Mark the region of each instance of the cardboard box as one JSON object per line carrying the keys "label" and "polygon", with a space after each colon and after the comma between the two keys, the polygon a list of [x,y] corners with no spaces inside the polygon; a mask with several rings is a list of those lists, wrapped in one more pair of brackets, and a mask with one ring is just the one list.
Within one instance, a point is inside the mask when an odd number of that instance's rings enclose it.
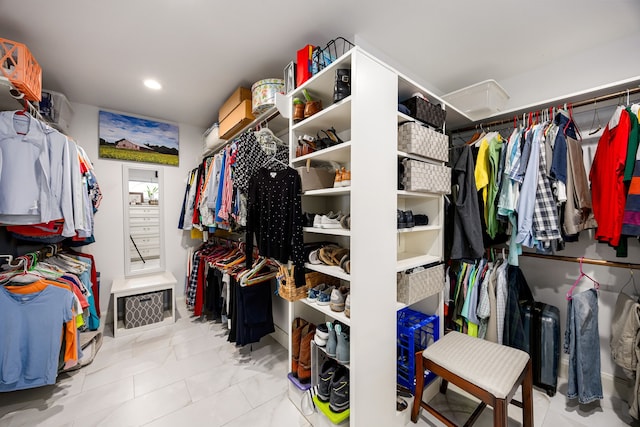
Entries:
{"label": "cardboard box", "polygon": [[251,101],[252,97],[251,93],[251,89],[242,87],[238,87],[233,93],[224,103],[219,109],[218,122],[222,122],[227,116],[233,112],[236,107],[244,101],[247,100]]}
{"label": "cardboard box", "polygon": [[252,113],[252,105],[250,97],[249,99],[243,101],[219,123],[219,137],[226,140],[233,136],[236,133],[243,127],[255,119]]}

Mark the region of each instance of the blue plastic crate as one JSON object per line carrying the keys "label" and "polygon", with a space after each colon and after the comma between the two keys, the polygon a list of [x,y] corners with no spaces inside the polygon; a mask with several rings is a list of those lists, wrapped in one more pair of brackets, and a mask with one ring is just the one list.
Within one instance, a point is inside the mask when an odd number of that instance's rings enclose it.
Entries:
{"label": "blue plastic crate", "polygon": [[[415,353],[424,350],[428,344],[439,340],[439,317],[436,315],[429,315],[407,308],[405,308],[397,312],[397,383],[406,387],[415,393]],[[425,375],[425,385],[435,378],[435,374],[428,372]]]}

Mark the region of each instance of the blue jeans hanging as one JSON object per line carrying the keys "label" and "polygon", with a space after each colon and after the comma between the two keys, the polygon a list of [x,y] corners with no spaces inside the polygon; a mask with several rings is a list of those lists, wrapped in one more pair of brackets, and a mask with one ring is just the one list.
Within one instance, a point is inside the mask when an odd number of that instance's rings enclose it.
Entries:
{"label": "blue jeans hanging", "polygon": [[596,290],[590,289],[575,295],[568,301],[567,316],[564,344],[564,352],[569,354],[569,364],[567,398],[578,398],[579,404],[586,404],[599,399],[603,399],[601,377],[600,344],[598,326],[598,296]]}

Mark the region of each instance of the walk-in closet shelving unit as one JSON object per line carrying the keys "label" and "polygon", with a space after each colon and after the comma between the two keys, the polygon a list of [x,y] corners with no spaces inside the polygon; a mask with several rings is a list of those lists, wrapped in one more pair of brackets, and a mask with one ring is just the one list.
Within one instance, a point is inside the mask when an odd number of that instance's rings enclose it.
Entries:
{"label": "walk-in closet shelving unit", "polygon": [[[331,188],[309,191],[302,195],[302,207],[305,212],[342,212],[351,214],[351,230],[304,228],[305,241],[332,241],[350,249],[351,271],[348,275],[340,267],[306,264],[307,268],[328,274],[350,283],[351,303],[351,318],[332,311],[327,307],[301,300],[290,304],[290,321],[299,316],[315,323],[338,320],[350,326],[350,426],[404,425],[404,416],[396,414],[396,312],[402,305],[396,302],[396,275],[398,271],[442,259],[443,206],[442,195],[397,191],[397,160],[402,154],[397,151],[397,125],[401,118],[397,110],[398,101],[411,86],[409,94],[422,89],[362,49],[355,47],[290,94],[290,98],[302,96],[302,90],[307,89],[312,97],[322,100],[323,110],[298,123],[290,122],[291,167],[302,167],[308,159],[336,162],[352,172],[350,187]],[[297,158],[295,146],[299,135],[314,135],[333,127],[344,143]],[[412,209],[428,215],[431,223],[427,226],[398,231],[396,213],[396,209]],[[333,92],[336,69],[351,68],[351,96],[333,104]],[[440,314],[442,304],[440,299],[431,305],[431,311]],[[313,414],[319,418],[310,421],[317,426],[326,422],[321,415]]]}

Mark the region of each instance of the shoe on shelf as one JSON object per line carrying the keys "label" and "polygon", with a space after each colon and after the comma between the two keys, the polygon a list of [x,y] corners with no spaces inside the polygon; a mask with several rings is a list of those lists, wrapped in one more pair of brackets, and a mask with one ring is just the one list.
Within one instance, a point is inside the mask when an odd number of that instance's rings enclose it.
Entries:
{"label": "shoe on shelf", "polygon": [[308,290],[308,292],[307,301],[311,303],[316,302],[319,295],[321,291],[323,291],[328,286],[324,283],[322,283]]}
{"label": "shoe on shelf", "polygon": [[332,322],[325,322],[328,329],[328,335],[327,342],[325,350],[330,357],[335,357],[336,355],[337,339],[335,330]]}
{"label": "shoe on shelf", "polygon": [[323,347],[326,345],[329,334],[327,325],[324,323],[320,323],[322,324],[317,325],[314,340],[317,345],[321,347]]}
{"label": "shoe on shelf", "polygon": [[338,366],[337,362],[333,359],[327,359],[322,365],[319,373],[318,384],[317,396],[321,402],[329,402],[331,393],[331,385],[335,371],[337,370]]}
{"label": "shoe on shelf", "polygon": [[[407,228],[405,213],[404,211],[398,209],[397,212],[397,228],[400,229]],[[315,225],[315,219],[314,221],[314,227]]]}
{"label": "shoe on shelf", "polygon": [[339,101],[347,97],[351,94],[350,80],[351,70],[349,69],[336,69],[333,99],[334,103]]}
{"label": "shoe on shelf", "polygon": [[337,169],[335,175],[334,183],[333,187],[336,188],[338,188],[342,186],[342,171],[341,169]]}
{"label": "shoe on shelf", "polygon": [[303,334],[300,343],[300,349],[297,373],[298,380],[303,383],[310,381],[311,375],[311,342],[315,336],[315,325],[311,323],[302,329]]}
{"label": "shoe on shelf", "polygon": [[313,223],[313,227],[320,228],[321,228],[322,221],[323,217],[332,218],[336,217],[339,215],[337,213],[333,213],[333,210],[328,213],[323,215],[324,214],[317,214],[314,216]]}
{"label": "shoe on shelf", "polygon": [[404,215],[406,223],[406,227],[409,228],[413,228],[415,225],[414,217],[412,211],[410,210],[406,210],[408,211],[404,211]]}
{"label": "shoe on shelf", "polygon": [[342,228],[341,223],[341,221],[344,215],[343,216],[340,212],[334,216],[328,217],[330,216],[322,216],[320,224],[320,227],[326,229],[338,229]]}
{"label": "shoe on shelf", "polygon": [[343,166],[342,171],[342,176],[341,187],[349,187],[351,184],[351,170],[346,170]]}
{"label": "shoe on shelf", "polygon": [[415,214],[414,217],[415,225],[418,226],[425,226],[429,224],[429,219],[427,215],[423,214]]}
{"label": "shoe on shelf", "polygon": [[340,262],[340,266],[348,275],[350,272],[350,253],[347,253],[341,258]]}
{"label": "shoe on shelf", "polygon": [[332,128],[327,129],[327,131],[322,131],[333,141],[334,145],[336,144],[340,144],[344,142],[338,135],[334,127],[330,127]]}
{"label": "shoe on shelf", "polygon": [[340,365],[333,374],[333,378],[331,382],[331,387],[329,405],[331,411],[338,413],[343,412],[349,408],[349,370],[344,366]]}
{"label": "shoe on shelf", "polygon": [[330,301],[330,310],[337,312],[343,312],[345,309],[345,299],[349,292],[349,288],[342,286],[338,288],[334,288],[331,294]]}
{"label": "shoe on shelf", "polygon": [[345,255],[349,254],[349,249],[344,248],[337,246],[326,246],[321,248],[318,255],[319,259],[325,264],[331,266],[339,266],[342,259]]}
{"label": "shoe on shelf", "polygon": [[322,264],[322,262],[319,258],[319,254],[320,248],[314,250],[309,253],[309,260],[310,264],[318,265]]}
{"label": "shoe on shelf", "polygon": [[348,294],[346,297],[345,302],[345,308],[344,312],[346,317],[349,318],[350,318],[350,295],[352,294]]}
{"label": "shoe on shelf", "polygon": [[350,214],[347,214],[343,216],[342,217],[340,220],[340,224],[343,229],[350,229]]}
{"label": "shoe on shelf", "polygon": [[334,286],[330,286],[325,289],[318,294],[317,303],[317,304],[322,306],[329,305],[330,303],[331,295],[334,288]]}
{"label": "shoe on shelf", "polygon": [[350,360],[350,339],[348,333],[344,331],[342,325],[338,324],[339,325],[335,325],[335,329],[337,341],[336,352],[336,359],[341,363],[348,364]]}
{"label": "shoe on shelf", "polygon": [[295,377],[297,375],[298,366],[299,362],[299,358],[300,346],[303,330],[308,324],[306,320],[299,317],[294,319],[292,326],[291,340],[292,344],[292,356],[291,371]]}

